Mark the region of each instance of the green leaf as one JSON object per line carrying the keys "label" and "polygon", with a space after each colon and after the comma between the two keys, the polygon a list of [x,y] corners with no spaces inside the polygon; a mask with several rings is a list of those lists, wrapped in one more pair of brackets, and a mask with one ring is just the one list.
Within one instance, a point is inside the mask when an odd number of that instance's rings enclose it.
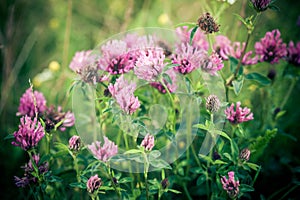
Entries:
{"label": "green leaf", "polygon": [[197,186],[199,186],[205,182],[206,180],[206,175],[204,174],[200,176],[197,178],[197,184],[196,182]]}
{"label": "green leaf", "polygon": [[192,30],[190,36],[190,40],[189,41],[190,45],[192,45],[192,41],[196,32],[198,28],[198,26],[195,26]]}
{"label": "green leaf", "polygon": [[150,152],[149,155],[149,161],[151,162],[153,160],[157,159],[161,154],[162,153],[158,150],[154,150]]}
{"label": "green leaf", "polygon": [[233,15],[235,15],[246,27],[247,25],[247,23],[243,17],[238,14],[234,13]]}
{"label": "green leaf", "polygon": [[234,89],[234,93],[238,96],[241,91],[243,86],[244,78],[242,77],[241,79],[232,81],[233,89]]}
{"label": "green leaf", "polygon": [[76,182],[74,183],[70,183],[71,188],[72,187],[75,187],[83,189],[86,189],[86,184],[85,184],[81,182],[80,183]]}
{"label": "green leaf", "polygon": [[175,28],[185,26],[189,27],[187,28],[189,29],[197,25],[196,23],[192,22],[182,22],[184,23],[180,23],[176,25],[175,24]]}
{"label": "green leaf", "polygon": [[283,110],[279,112],[276,114],[275,120],[277,120],[281,117],[286,113],[286,110]]}
{"label": "green leaf", "polygon": [[156,168],[162,169],[163,168],[168,169],[172,169],[172,167],[165,161],[161,159],[156,159],[158,160],[152,160],[154,161],[150,162],[150,166],[151,165]]}
{"label": "green leaf", "polygon": [[209,130],[208,127],[203,124],[197,124],[192,127],[203,129],[201,130],[204,130],[208,131]]}
{"label": "green leaf", "polygon": [[240,184],[240,188],[241,192],[250,192],[254,191],[254,188],[252,186],[245,184]]}
{"label": "green leaf", "polygon": [[246,165],[250,167],[252,169],[256,171],[258,170],[260,166],[254,163],[246,162]]}
{"label": "green leaf", "polygon": [[231,154],[233,158],[238,158],[239,151],[237,143],[233,140],[232,139],[230,143],[231,149]]}
{"label": "green leaf", "polygon": [[223,153],[224,157],[225,157],[231,161],[232,161],[232,158],[230,154],[228,153]]}
{"label": "green leaf", "polygon": [[129,150],[123,153],[126,154],[134,154],[141,153],[143,152],[139,149],[133,149]]}
{"label": "green leaf", "polygon": [[254,73],[250,73],[245,76],[245,78],[249,80],[253,80],[263,85],[267,85],[271,83],[271,80],[263,75],[255,72]]}
{"label": "green leaf", "polygon": [[164,79],[167,83],[172,84],[172,80],[168,74],[167,73],[163,73],[162,75]]}
{"label": "green leaf", "polygon": [[223,164],[228,164],[228,163],[221,160],[216,160],[216,162],[215,160],[213,164],[218,164],[222,165]]}
{"label": "green leaf", "polygon": [[213,161],[211,157],[201,154],[198,154],[199,157],[205,160],[210,163],[213,163]]}
{"label": "green leaf", "polygon": [[133,180],[133,178],[131,177],[125,177],[121,179],[117,182],[122,183],[126,183],[134,181]]}
{"label": "green leaf", "polygon": [[3,139],[6,140],[13,139],[14,138],[14,134],[10,134],[8,135]]}
{"label": "green leaf", "polygon": [[176,194],[180,194],[181,192],[177,190],[172,189],[168,189],[165,191],[175,193]]}
{"label": "green leaf", "polygon": [[214,130],[213,132],[229,140],[230,142],[231,140],[231,139],[226,133],[222,131]]}
{"label": "green leaf", "polygon": [[268,8],[274,11],[279,12],[280,10],[281,9],[277,6],[272,4],[268,6]]}
{"label": "green leaf", "polygon": [[235,73],[235,71],[239,61],[235,58],[233,57],[229,57],[230,63],[230,71],[233,73]]}
{"label": "green leaf", "polygon": [[107,191],[110,190],[114,190],[114,188],[113,187],[105,186],[101,186],[100,189],[101,190]]}
{"label": "green leaf", "polygon": [[193,167],[195,168],[191,168],[190,171],[193,173],[197,174],[201,174],[205,171],[201,168],[199,167]]}
{"label": "green leaf", "polygon": [[167,64],[164,68],[164,72],[168,71],[168,70],[173,68],[177,66],[180,66],[180,64],[174,64],[171,63]]}

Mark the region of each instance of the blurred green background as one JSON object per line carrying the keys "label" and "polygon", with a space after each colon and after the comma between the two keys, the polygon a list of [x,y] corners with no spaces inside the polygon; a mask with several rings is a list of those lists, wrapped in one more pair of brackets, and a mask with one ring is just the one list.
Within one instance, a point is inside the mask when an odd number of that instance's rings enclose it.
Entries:
{"label": "blurred green background", "polygon": [[[141,0],[137,1],[131,0],[65,0],[61,1],[55,0],[34,1],[20,0],[0,0],[0,34],[1,98],[0,111],[1,115],[0,150],[2,175],[0,180],[1,188],[0,199],[12,199],[17,196],[17,189],[14,184],[13,177],[20,168],[26,161],[22,150],[11,145],[9,140],[3,138],[16,130],[20,120],[16,115],[20,97],[29,86],[29,78],[36,89],[43,92],[47,100],[47,105],[53,104],[60,105],[70,108],[71,99],[67,92],[75,75],[71,71],[68,66],[76,51],[92,49],[100,43],[113,35],[133,28],[144,27],[161,27],[173,29],[176,24],[187,21],[196,22],[199,16],[209,10],[214,14],[219,12],[223,2],[213,0],[199,0],[195,1],[189,0]],[[262,171],[255,186],[257,190],[252,194],[254,199],[261,194],[268,196],[277,190],[290,183],[297,174],[295,167],[300,166],[299,145],[300,116],[298,107],[300,86],[298,82],[286,107],[287,113],[280,122],[280,129],[295,139],[277,134],[258,163],[263,165]],[[300,12],[300,0],[278,0],[276,4],[280,9],[279,13],[269,10],[262,14],[249,47],[253,49],[254,41],[264,36],[265,32],[278,28],[281,32],[283,40],[287,43],[291,40],[300,41],[300,27],[296,25]],[[245,16],[254,12],[248,6],[248,0],[239,0],[234,4],[228,7],[215,19],[221,24],[220,31],[232,40],[245,41],[246,29],[240,25],[233,13],[237,13]],[[282,87],[274,100],[280,102],[284,95],[285,87]],[[255,91],[243,91],[250,96],[255,95]],[[257,70],[267,73],[266,68]],[[281,68],[280,64],[275,68]],[[246,8],[244,13],[242,7]],[[289,80],[284,83],[288,84]]]}

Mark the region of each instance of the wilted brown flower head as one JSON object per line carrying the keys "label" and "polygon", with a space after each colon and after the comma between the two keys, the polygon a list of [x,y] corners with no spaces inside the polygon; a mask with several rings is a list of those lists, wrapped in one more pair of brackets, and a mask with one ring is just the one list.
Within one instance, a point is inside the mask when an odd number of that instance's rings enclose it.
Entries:
{"label": "wilted brown flower head", "polygon": [[214,19],[210,14],[211,13],[205,13],[205,14],[201,16],[198,20],[198,26],[199,26],[201,30],[205,32],[205,34],[210,34],[214,32],[218,32],[219,30],[220,25],[216,23]]}

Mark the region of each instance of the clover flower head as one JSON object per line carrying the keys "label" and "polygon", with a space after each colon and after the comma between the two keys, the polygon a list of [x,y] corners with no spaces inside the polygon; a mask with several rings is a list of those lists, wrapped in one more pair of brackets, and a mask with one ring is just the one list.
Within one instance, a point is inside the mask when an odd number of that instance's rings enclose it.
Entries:
{"label": "clover flower head", "polygon": [[216,32],[220,31],[219,30],[220,25],[216,23],[214,19],[210,14],[211,13],[206,13],[202,15],[198,20],[198,25],[201,30],[205,32],[205,34],[210,34]]}
{"label": "clover flower head", "polygon": [[211,112],[217,112],[219,109],[221,104],[219,98],[215,95],[209,95],[206,99],[206,109],[210,111]]}
{"label": "clover flower head", "polygon": [[111,83],[108,87],[108,89],[112,96],[116,101],[122,110],[127,114],[132,114],[140,107],[140,103],[137,96],[136,98],[134,95],[134,92],[136,88],[136,87],[135,83],[130,83],[126,80],[125,79],[123,75],[116,80],[115,84],[113,84]]}
{"label": "clover flower head", "polygon": [[129,52],[127,46],[126,42],[125,42],[121,40],[112,40],[110,41],[109,41],[101,47],[102,55],[99,59],[98,61],[98,65],[99,69],[104,70],[114,75],[117,74],[121,74],[129,72],[134,66],[135,59],[133,54]]}
{"label": "clover flower head", "polygon": [[80,148],[81,144],[81,140],[79,136],[75,135],[73,136],[69,139],[69,149],[76,151],[78,151]]}
{"label": "clover flower head", "polygon": [[257,12],[261,12],[266,10],[270,4],[271,2],[271,0],[250,0],[250,1],[252,4],[254,8]]}
{"label": "clover flower head", "polygon": [[246,107],[242,108],[240,107],[241,103],[242,102],[237,102],[236,105],[236,109],[234,109],[234,103],[232,103],[230,107],[226,108],[225,113],[228,120],[233,124],[237,124],[248,121],[253,119],[253,114],[250,109]]}
{"label": "clover flower head", "polygon": [[43,94],[37,91],[34,91],[34,93],[31,87],[26,90],[26,91],[22,96],[20,99],[20,102],[17,115],[18,116],[22,115],[22,116],[26,115],[32,117],[34,117],[36,113],[38,114],[42,114],[46,109],[46,100]]}
{"label": "clover flower head", "polygon": [[95,175],[90,177],[87,182],[86,184],[87,188],[87,191],[92,194],[98,190],[101,186],[102,185],[102,181],[101,178],[99,178],[97,174]]}
{"label": "clover flower head", "polygon": [[118,148],[116,144],[115,146],[115,143],[111,141],[105,136],[104,137],[104,143],[101,147],[101,142],[97,141],[93,142],[90,146],[89,144],[88,147],[96,159],[100,160],[104,162],[107,162],[110,158],[114,156],[118,153]]}
{"label": "clover flower head", "polygon": [[[14,176],[15,183],[17,187],[24,187],[31,183],[35,183],[37,182],[37,178],[32,175],[32,172],[34,172],[34,168],[31,160],[23,166],[20,168],[24,169],[24,177],[18,178],[20,177]],[[39,154],[35,154],[32,156],[35,164],[38,168],[39,174],[43,174],[49,171],[49,166],[48,162],[40,163],[39,164],[40,158]]]}
{"label": "clover flower head", "polygon": [[135,64],[134,72],[139,79],[141,79],[152,82],[156,80],[162,72],[163,69],[165,65],[164,64],[165,54],[164,56],[164,52],[161,48],[159,49],[153,49],[142,51],[137,59],[136,63]]}
{"label": "clover flower head", "polygon": [[[245,48],[245,43],[235,42],[234,41],[232,48],[231,56],[237,59],[240,59]],[[257,64],[258,60],[258,57],[256,56],[252,57],[253,52],[251,51],[245,53],[242,59],[242,65],[253,65]]]}
{"label": "clover flower head", "polygon": [[149,132],[144,138],[142,142],[141,141],[141,146],[143,146],[147,151],[151,151],[153,149],[154,145],[154,136],[149,134]]}
{"label": "clover flower head", "polygon": [[245,148],[240,152],[239,157],[241,160],[248,161],[250,159],[251,151],[247,148]]}
{"label": "clover flower head", "polygon": [[300,67],[300,42],[297,43],[295,47],[295,45],[293,41],[291,41],[290,40],[289,45],[287,49],[287,61],[292,64],[298,67]]}
{"label": "clover flower head", "polygon": [[239,193],[239,187],[240,185],[238,180],[236,181],[234,176],[234,172],[233,171],[229,171],[231,172],[228,172],[228,180],[224,175],[221,179],[221,182],[223,186],[223,189],[226,191],[230,198],[236,198]]}
{"label": "clover flower head", "polygon": [[216,52],[212,52],[210,56],[206,55],[201,64],[201,68],[203,71],[208,73],[212,75],[217,75],[217,71],[221,70],[224,66],[223,62],[221,58]]}
{"label": "clover flower head", "polygon": [[230,55],[233,49],[232,50],[231,42],[226,36],[222,35],[219,35],[215,37],[215,41],[214,48],[215,52],[217,52],[223,60],[228,60]]}
{"label": "clover flower head", "polygon": [[204,50],[196,48],[187,43],[181,43],[175,50],[174,54],[172,58],[172,62],[173,64],[177,64],[180,66],[176,66],[175,65],[174,70],[182,74],[186,74],[190,73],[194,70],[200,67],[200,65],[203,59],[204,54],[205,55]]}
{"label": "clover flower head", "polygon": [[45,133],[43,128],[41,124],[36,117],[32,120],[32,118],[26,115],[27,116],[23,116],[20,120],[19,130],[15,132],[14,131],[14,136],[15,140],[11,143],[15,146],[19,146],[24,150],[26,151],[37,146],[40,140],[44,137]]}
{"label": "clover flower head", "polygon": [[278,29],[266,33],[264,38],[261,39],[260,42],[256,42],[255,45],[255,49],[256,53],[259,57],[259,61],[262,62],[269,62],[272,64],[278,63],[280,59],[286,56],[287,54],[286,44],[283,43],[281,38],[280,37],[280,33]]}

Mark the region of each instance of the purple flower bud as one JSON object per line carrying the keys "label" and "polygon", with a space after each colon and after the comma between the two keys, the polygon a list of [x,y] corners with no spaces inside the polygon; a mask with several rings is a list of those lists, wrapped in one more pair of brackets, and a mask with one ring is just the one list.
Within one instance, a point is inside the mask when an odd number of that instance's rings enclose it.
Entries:
{"label": "purple flower bud", "polygon": [[217,112],[219,110],[221,102],[220,104],[220,102],[219,98],[215,95],[209,95],[206,99],[206,109],[211,112]]}
{"label": "purple flower bud", "polygon": [[20,146],[22,149],[26,151],[37,146],[38,142],[44,137],[45,133],[43,128],[41,124],[37,119],[36,117],[32,120],[28,115],[24,116],[20,119],[19,131],[14,132],[14,136],[15,140],[11,143],[16,146]]}
{"label": "purple flower bud", "polygon": [[166,178],[162,180],[161,183],[162,188],[165,189],[169,186],[169,182],[168,178]]}
{"label": "purple flower bud", "polygon": [[254,8],[257,12],[261,12],[266,10],[270,4],[271,2],[271,0],[250,0]]}
{"label": "purple flower bud", "polygon": [[248,148],[244,148],[246,149],[243,149],[240,153],[239,157],[241,160],[248,161],[250,158],[251,152]]}
{"label": "purple flower bud", "polygon": [[102,185],[102,181],[101,178],[99,178],[97,174],[95,175],[90,177],[87,182],[86,187],[87,185],[87,191],[92,194],[98,190],[101,186]]}
{"label": "purple flower bud", "polygon": [[118,152],[118,148],[116,144],[115,146],[115,143],[111,141],[106,137],[104,135],[104,143],[102,147],[101,146],[101,142],[97,141],[93,142],[90,146],[89,144],[88,147],[96,159],[100,160],[104,162],[108,161],[111,157],[115,156]]}
{"label": "purple flower bud", "polygon": [[221,158],[220,154],[216,151],[212,153],[214,154],[213,155],[212,154],[213,160],[217,160],[221,159]]}
{"label": "purple flower bud", "polygon": [[76,135],[72,136],[69,140],[69,149],[76,151],[79,151],[81,144],[81,140],[79,136]]}
{"label": "purple flower bud", "polygon": [[148,133],[145,137],[141,143],[141,147],[142,145],[147,151],[151,151],[154,146],[154,136],[153,136]]}

